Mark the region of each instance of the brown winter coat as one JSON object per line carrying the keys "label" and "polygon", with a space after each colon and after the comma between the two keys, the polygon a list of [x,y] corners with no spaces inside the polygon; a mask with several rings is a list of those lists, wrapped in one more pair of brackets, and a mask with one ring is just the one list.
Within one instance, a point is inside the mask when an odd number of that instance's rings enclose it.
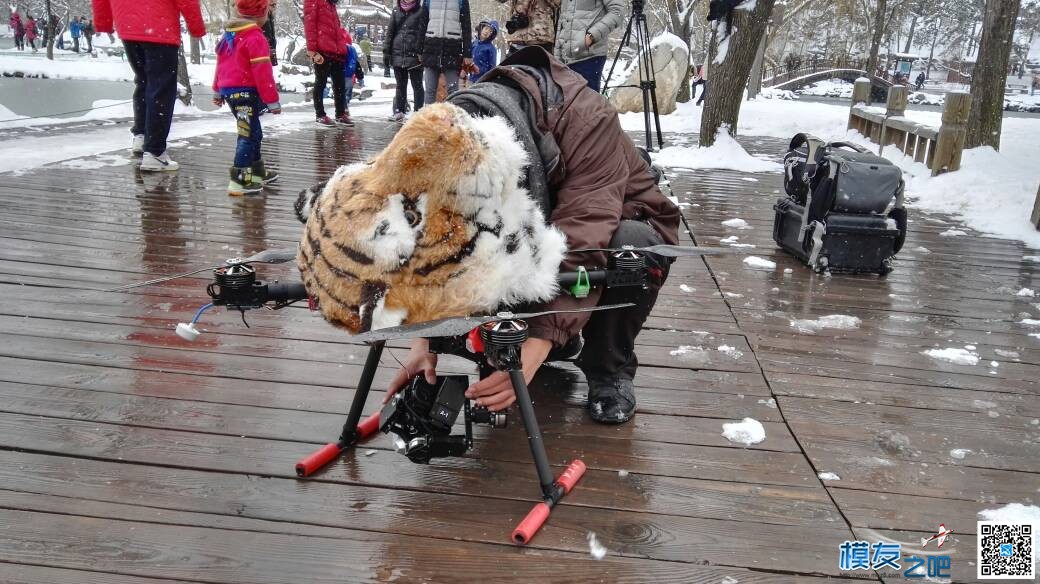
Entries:
{"label": "brown winter coat", "polygon": [[[482,81],[504,76],[514,80],[541,106],[542,92],[532,77],[518,70],[510,69],[509,64],[549,65],[552,77],[562,92],[562,102],[538,118],[539,131],[552,133],[560,149],[564,168],[549,177],[556,201],[549,222],[566,234],[568,249],[606,248],[621,219],[645,221],[653,227],[667,244],[678,243],[679,209],[661,193],[630,138],[622,131],[616,110],[598,93],[588,88],[585,79],[540,49],[530,48],[515,54],[489,73]],[[555,315],[533,319],[529,323],[531,336],[550,340],[558,347],[579,333],[591,316],[587,313]],[[578,299],[564,292],[554,300],[536,308],[554,310],[596,306],[603,289],[594,287],[588,298]],[[606,253],[570,255],[560,267],[560,271],[573,271],[581,264],[588,268],[606,266]]]}

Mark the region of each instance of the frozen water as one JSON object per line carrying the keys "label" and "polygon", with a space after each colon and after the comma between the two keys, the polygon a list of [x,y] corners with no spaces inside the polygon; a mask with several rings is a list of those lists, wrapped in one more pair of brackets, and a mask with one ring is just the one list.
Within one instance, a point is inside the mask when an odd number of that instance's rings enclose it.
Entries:
{"label": "frozen water", "polygon": [[937,360],[944,361],[960,365],[977,365],[979,361],[979,354],[961,348],[947,348],[943,349],[929,349],[920,353]]}
{"label": "frozen water", "polygon": [[722,435],[730,442],[742,444],[747,446],[759,443],[765,440],[766,437],[764,428],[760,422],[752,418],[744,418],[743,421],[723,424],[723,431]]}
{"label": "frozen water", "polygon": [[771,270],[776,268],[776,263],[757,256],[748,256],[743,259],[744,265],[750,268],[759,269]]}

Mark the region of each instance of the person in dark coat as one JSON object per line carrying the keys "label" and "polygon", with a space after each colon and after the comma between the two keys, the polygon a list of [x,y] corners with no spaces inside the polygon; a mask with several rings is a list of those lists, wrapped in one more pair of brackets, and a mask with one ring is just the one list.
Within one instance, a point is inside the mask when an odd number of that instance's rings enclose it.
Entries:
{"label": "person in dark coat", "polygon": [[494,44],[499,31],[498,22],[494,20],[489,21],[485,20],[478,24],[476,31],[477,35],[472,50],[473,63],[477,68],[477,72],[474,76],[474,81],[478,80],[485,74],[497,65],[498,52]]}
{"label": "person in dark coat", "polygon": [[401,121],[409,110],[407,99],[407,87],[410,81],[413,93],[414,108],[417,112],[425,102],[423,83],[423,69],[420,63],[428,21],[428,13],[418,0],[398,0],[392,14],[388,31],[384,42],[383,53],[384,68],[392,67],[396,81],[396,91],[393,107],[392,120]]}
{"label": "person in dark coat", "polygon": [[424,8],[428,18],[422,55],[422,63],[424,70],[425,104],[435,103],[440,75],[444,75],[448,95],[457,92],[461,68],[472,64],[470,31],[471,27],[470,10],[468,0],[424,0]]}
{"label": "person in dark coat", "polygon": [[[516,87],[514,109],[523,118],[512,123],[535,136],[549,134],[565,164],[544,167],[552,202],[548,222],[565,234],[570,249],[674,244],[678,242],[679,209],[659,189],[647,163],[621,127],[616,109],[588,86],[585,79],[538,47],[527,47],[509,57],[473,87],[503,82],[507,88]],[[624,297],[620,289],[593,288],[588,296],[579,298],[563,292],[548,303],[531,306],[531,310],[570,310],[630,301],[636,306],[599,312],[561,313],[528,319],[528,338],[521,351],[524,378],[529,382],[543,363],[577,355],[576,364],[584,372],[589,385],[588,411],[592,420],[613,425],[627,422],[637,412],[633,381],[637,366],[634,343],[667,277],[671,262],[662,256],[647,253],[648,287],[636,297]],[[495,412],[509,407],[516,399],[508,374],[496,372],[469,387],[465,396]],[[392,395],[416,375],[425,373],[429,380],[436,374],[437,355],[429,353],[429,340],[417,338],[387,390]],[[607,265],[607,255],[602,253],[568,255],[559,270],[572,272],[579,266]],[[466,91],[448,99],[471,115],[490,115],[466,101]],[[534,113],[534,120],[525,115],[526,110]]]}
{"label": "person in dark coat", "polygon": [[917,92],[921,90],[925,82],[925,72],[920,72],[916,79],[915,83]]}

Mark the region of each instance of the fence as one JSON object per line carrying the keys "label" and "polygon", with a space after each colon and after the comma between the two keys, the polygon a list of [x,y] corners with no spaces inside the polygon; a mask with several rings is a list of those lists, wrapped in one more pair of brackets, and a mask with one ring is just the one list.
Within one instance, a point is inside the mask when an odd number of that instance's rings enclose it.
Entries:
{"label": "fence", "polygon": [[848,125],[848,129],[854,129],[879,144],[881,152],[885,147],[893,146],[916,161],[924,163],[934,175],[959,170],[965,140],[967,119],[970,110],[971,96],[966,92],[951,92],[946,95],[941,127],[937,129],[910,120],[904,116],[907,102],[908,88],[902,85],[889,87],[885,113],[874,111],[866,106],[871,90],[870,80],[861,79],[855,83]]}

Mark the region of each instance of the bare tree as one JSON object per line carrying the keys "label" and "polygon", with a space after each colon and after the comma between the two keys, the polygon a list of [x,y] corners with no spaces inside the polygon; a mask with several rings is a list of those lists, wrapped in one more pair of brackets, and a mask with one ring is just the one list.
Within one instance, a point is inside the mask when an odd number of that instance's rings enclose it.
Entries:
{"label": "bare tree", "polygon": [[[669,17],[667,23],[667,29],[681,39],[686,45],[690,55],[694,54],[692,45],[693,29],[693,21],[698,0],[666,0],[667,13]],[[691,100],[690,89],[690,69],[688,66],[676,100],[680,102],[685,102]]]}
{"label": "bare tree", "polygon": [[987,0],[985,10],[978,56],[972,77],[971,86],[972,103],[967,125],[966,148],[972,148],[987,145],[999,150],[1001,134],[1005,88],[1010,53],[1012,48],[1015,24],[1020,7],[1020,0]]}
{"label": "bare tree", "polygon": [[708,95],[706,99],[700,127],[699,142],[701,146],[711,146],[721,128],[725,127],[730,134],[735,134],[745,85],[761,38],[765,33],[769,18],[773,10],[774,0],[746,0],[732,11],[731,27],[723,20],[715,21],[709,51]]}

